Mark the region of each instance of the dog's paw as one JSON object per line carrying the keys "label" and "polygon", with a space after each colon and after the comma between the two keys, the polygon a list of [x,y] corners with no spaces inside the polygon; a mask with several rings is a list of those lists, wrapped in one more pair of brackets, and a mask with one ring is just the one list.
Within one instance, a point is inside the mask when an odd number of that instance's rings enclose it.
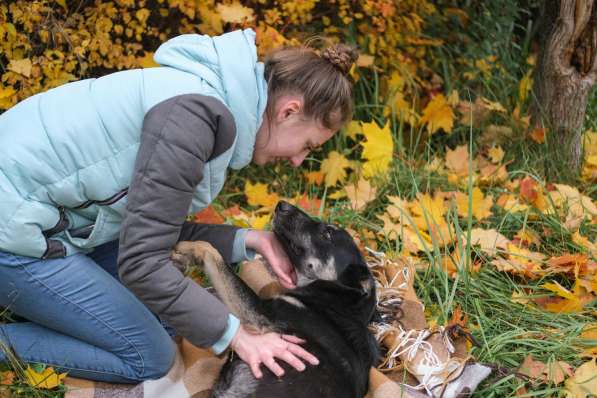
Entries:
{"label": "dog's paw", "polygon": [[207,261],[214,261],[221,257],[218,251],[210,244],[204,241],[185,241],[177,243],[177,244],[172,251],[171,256],[172,260],[185,267],[192,265],[203,265]]}

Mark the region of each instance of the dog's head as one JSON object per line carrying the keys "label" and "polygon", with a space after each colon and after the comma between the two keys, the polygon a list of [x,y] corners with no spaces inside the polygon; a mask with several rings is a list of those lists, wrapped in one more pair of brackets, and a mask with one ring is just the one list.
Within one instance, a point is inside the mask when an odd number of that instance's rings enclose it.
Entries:
{"label": "dog's head", "polygon": [[272,222],[272,230],[283,246],[292,263],[295,267],[297,275],[297,286],[303,286],[317,280],[336,281],[349,265],[361,265],[366,263],[353,239],[345,230],[334,225],[318,221],[314,219],[296,207],[281,200],[277,205]]}

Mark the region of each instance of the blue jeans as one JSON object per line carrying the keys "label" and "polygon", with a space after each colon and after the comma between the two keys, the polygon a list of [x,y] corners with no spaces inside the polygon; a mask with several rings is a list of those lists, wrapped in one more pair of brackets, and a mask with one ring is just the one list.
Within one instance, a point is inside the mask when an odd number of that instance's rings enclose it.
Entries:
{"label": "blue jeans", "polygon": [[[0,306],[7,308],[27,321],[0,325],[0,343],[11,348],[22,361],[48,364],[61,371],[67,371],[69,375],[99,381],[123,383],[135,383],[164,376],[173,364],[175,353],[175,344],[156,316],[119,282],[117,274],[117,260],[118,242],[114,241],[100,246],[88,255],[78,254],[59,259],[41,260],[35,258],[19,256],[0,251]],[[0,347],[0,362],[7,362],[6,354]]]}

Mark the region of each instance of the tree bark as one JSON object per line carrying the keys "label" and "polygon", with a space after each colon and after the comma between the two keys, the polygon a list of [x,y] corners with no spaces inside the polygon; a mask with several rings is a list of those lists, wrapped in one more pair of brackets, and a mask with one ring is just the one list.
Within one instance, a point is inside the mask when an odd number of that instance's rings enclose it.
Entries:
{"label": "tree bark", "polygon": [[582,129],[590,91],[597,77],[597,0],[543,0],[541,7],[539,38],[541,47],[534,82],[535,101],[531,104],[531,113],[534,127],[547,127],[546,141],[549,155],[546,164],[546,175],[548,179],[574,179],[579,175],[582,161]]}

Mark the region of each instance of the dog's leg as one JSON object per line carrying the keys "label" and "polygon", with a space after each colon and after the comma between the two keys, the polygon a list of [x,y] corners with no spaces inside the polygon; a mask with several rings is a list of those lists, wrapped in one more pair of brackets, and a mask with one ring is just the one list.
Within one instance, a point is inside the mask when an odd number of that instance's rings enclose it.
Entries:
{"label": "dog's leg", "polygon": [[272,329],[271,323],[261,314],[260,307],[260,299],[233,271],[224,261],[219,252],[208,243],[203,241],[185,241],[178,243],[173,251],[172,256],[173,260],[184,265],[189,264],[194,264],[202,266],[210,281],[216,290],[221,300],[225,303],[229,310],[239,318],[242,323],[248,324],[261,329]]}

